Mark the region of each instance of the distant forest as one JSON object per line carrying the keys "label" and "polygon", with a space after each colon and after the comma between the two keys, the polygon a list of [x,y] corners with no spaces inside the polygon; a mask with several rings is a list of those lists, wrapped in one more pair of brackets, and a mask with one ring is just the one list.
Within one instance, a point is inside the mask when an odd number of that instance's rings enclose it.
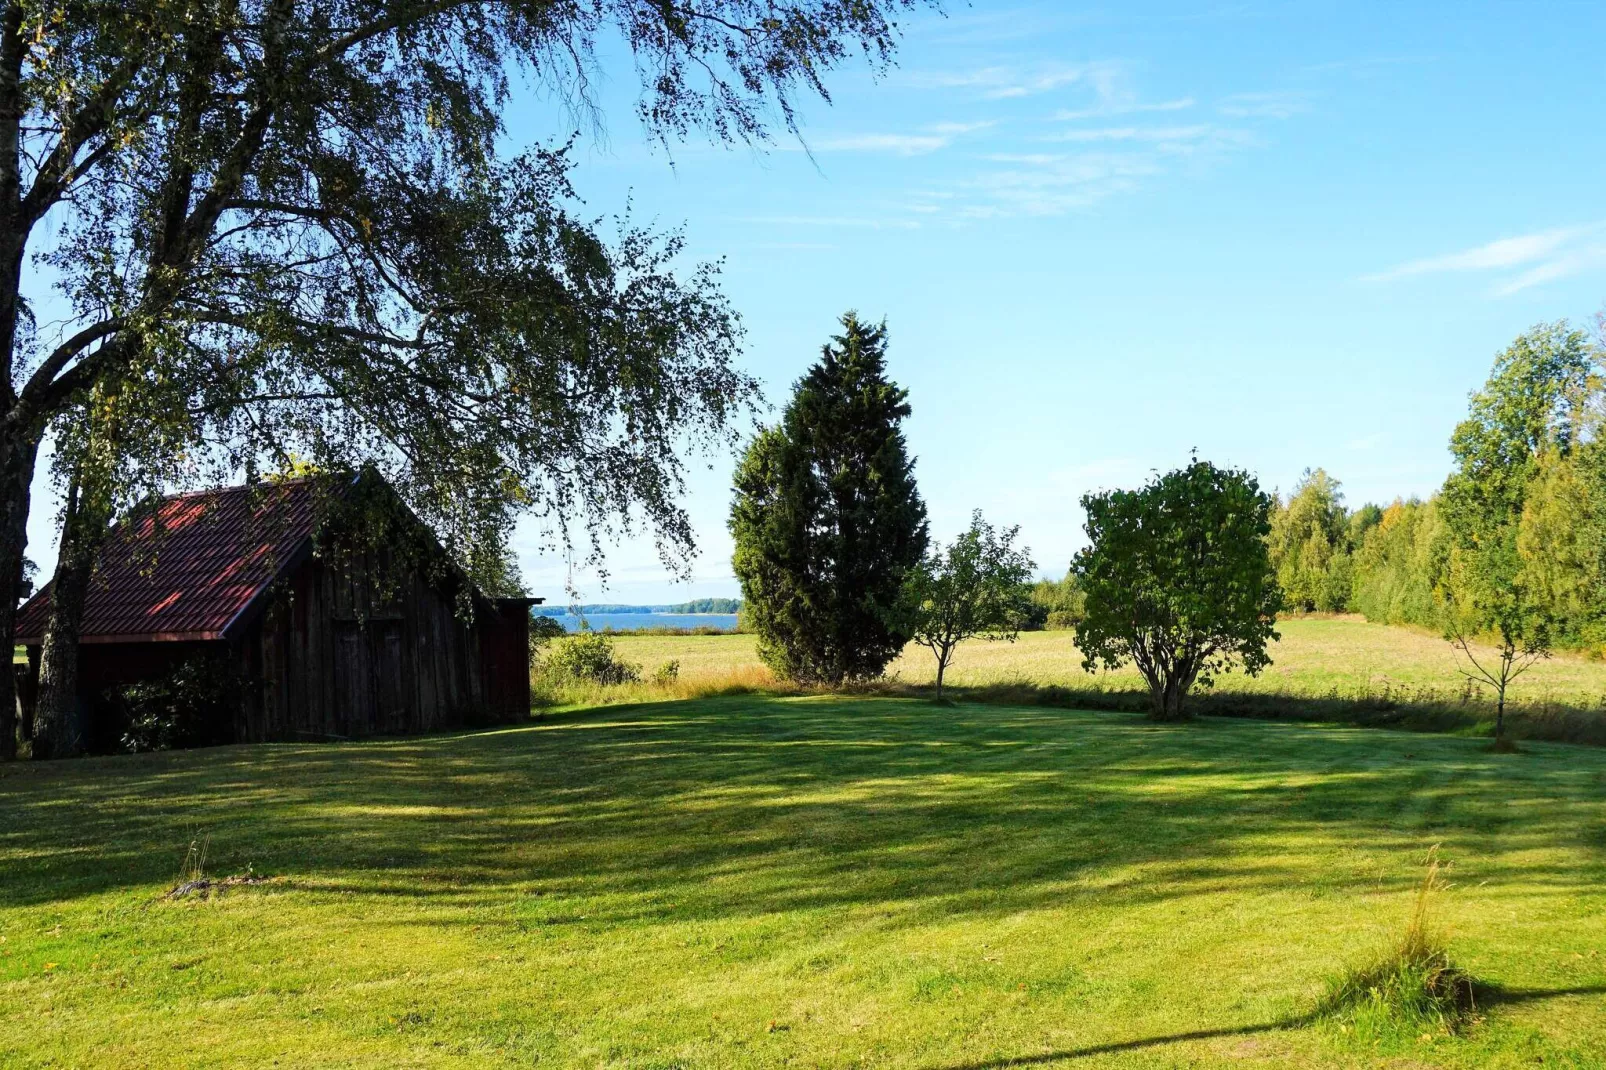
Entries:
{"label": "distant forest", "polygon": [[[1437,494],[1348,509],[1338,481],[1321,468],[1309,470],[1287,496],[1278,496],[1270,523],[1269,550],[1289,612],[1356,612],[1373,621],[1443,630],[1454,602],[1490,603],[1509,617],[1520,616],[1530,635],[1542,635],[1546,644],[1606,653],[1606,326],[1597,341],[1563,323],[1535,327],[1500,354],[1485,386],[1471,397],[1468,416],[1456,427],[1449,443],[1455,466]],[[1076,575],[1062,581],[1043,580],[1032,591],[1039,627],[1074,628],[1083,609]],[[1475,566],[1499,582],[1469,586]]]}
{"label": "distant forest", "polygon": [[565,605],[536,606],[533,611],[536,615],[549,616],[565,616],[575,612],[585,615],[620,614],[709,614],[730,615],[739,613],[742,600],[734,598],[704,598],[676,604],[652,605],[608,604],[587,604],[576,607]]}

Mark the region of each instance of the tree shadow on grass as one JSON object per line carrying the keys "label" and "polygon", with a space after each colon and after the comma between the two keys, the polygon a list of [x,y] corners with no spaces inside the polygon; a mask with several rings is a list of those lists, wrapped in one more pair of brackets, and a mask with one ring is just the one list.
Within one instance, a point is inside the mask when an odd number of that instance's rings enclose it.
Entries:
{"label": "tree shadow on grass", "polygon": [[[0,777],[0,906],[41,904],[168,881],[192,836],[209,835],[215,873],[245,869],[285,876],[285,889],[406,896],[466,908],[518,904],[505,925],[561,925],[574,911],[546,910],[542,898],[588,897],[588,924],[713,919],[870,904],[896,908],[899,924],[1098,901],[1139,904],[1228,890],[1244,894],[1309,884],[1310,868],[1264,848],[1267,839],[1358,843],[1383,854],[1453,835],[1493,857],[1578,841],[1606,822],[1598,787],[1606,756],[1565,747],[1566,762],[1540,752],[1521,768],[1479,751],[1480,741],[1381,735],[1370,731],[1222,721],[1164,729],[1124,715],[974,706],[938,712],[906,699],[734,699],[599,709],[591,715],[476,733],[346,744],[237,747],[42,765]],[[1566,869],[1502,864],[1496,880],[1522,880],[1566,895],[1606,877],[1603,864]],[[1403,888],[1412,878],[1325,873],[1321,892]],[[1149,879],[1119,885],[1102,875],[1135,864],[1153,868]]]}
{"label": "tree shadow on grass", "polygon": [[[940,1070],[1001,1070],[1005,1068],[1040,1065],[1110,1054],[1117,1054],[1194,1041],[1246,1036],[1304,1028],[1314,1023],[1319,1015],[1309,1013],[1258,1024],[1198,1030],[1087,1046],[1050,1052],[944,1065]],[[1606,993],[1606,984],[1554,989],[1507,989],[1496,986],[1479,986],[1477,992],[1480,1006],[1487,1008],[1502,1005],[1511,1005],[1563,997]]]}

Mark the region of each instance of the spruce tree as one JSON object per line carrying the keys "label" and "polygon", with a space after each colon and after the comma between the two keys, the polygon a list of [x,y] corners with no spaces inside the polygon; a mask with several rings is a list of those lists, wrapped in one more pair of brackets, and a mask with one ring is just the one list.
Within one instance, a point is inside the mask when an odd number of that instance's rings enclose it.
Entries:
{"label": "spruce tree", "polygon": [[730,526],[735,541],[734,570],[740,580],[748,622],[758,635],[760,656],[783,679],[834,684],[879,676],[910,638],[899,619],[900,591],[907,574],[921,562],[928,540],[927,520],[900,425],[910,412],[906,393],[885,375],[886,326],[865,324],[851,311],[842,318],[843,331],[824,347],[821,359],[798,383],[779,425],[760,432],[738,466]]}

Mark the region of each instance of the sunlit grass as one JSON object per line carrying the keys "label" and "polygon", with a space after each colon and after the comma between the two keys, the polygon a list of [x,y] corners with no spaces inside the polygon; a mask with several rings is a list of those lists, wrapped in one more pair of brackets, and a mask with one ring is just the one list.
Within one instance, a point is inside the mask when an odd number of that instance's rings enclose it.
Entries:
{"label": "sunlit grass", "polygon": [[[1458,673],[1455,650],[1445,641],[1422,631],[1372,624],[1355,617],[1289,619],[1278,623],[1282,638],[1272,649],[1273,665],[1256,678],[1228,672],[1210,690],[1198,689],[1200,712],[1363,722],[1486,735],[1493,725],[1493,700]],[[948,679],[954,687],[994,700],[1141,709],[1143,682],[1131,666],[1116,672],[1085,673],[1072,631],[1022,633],[1015,643],[974,641],[961,645]],[[756,655],[752,635],[622,636],[614,640],[621,658],[640,663],[647,672],[671,658],[680,662],[679,680],[670,692],[644,687],[631,692],[593,691],[577,697],[587,703],[785,689],[768,676]],[[1606,743],[1606,661],[1560,653],[1519,678],[1511,688],[1515,736]],[[929,651],[912,646],[889,669],[891,689],[919,690],[934,682],[934,663]],[[1069,695],[1043,694],[1052,689],[1068,689]]]}
{"label": "sunlit grass", "polygon": [[[969,705],[939,710],[918,699],[729,697],[553,715],[529,728],[348,745],[235,747],[0,768],[0,1066],[203,1067],[1004,1067],[1026,1059],[1061,1066],[1600,1066],[1606,1063],[1606,751],[1539,743],[1514,756],[1490,755],[1477,740],[1247,721],[1154,727],[1131,715]],[[1357,1036],[1312,1021],[1326,978],[1396,937],[1435,842],[1453,878],[1435,907],[1457,964],[1506,993],[1457,1034]],[[167,902],[194,842],[207,844],[205,872],[220,881],[249,871],[268,882]]]}
{"label": "sunlit grass", "polygon": [[[1465,688],[1452,645],[1426,632],[1374,624],[1352,617],[1283,619],[1277,626],[1283,638],[1272,647],[1273,665],[1256,679],[1230,673],[1219,678],[1215,690],[1308,695],[1389,688],[1405,691],[1428,688],[1456,694]],[[1023,680],[1061,686],[1131,688],[1142,683],[1134,669],[1088,675],[1083,669],[1072,631],[1023,632],[1015,643],[976,641],[961,644],[950,674],[955,685],[976,686]],[[671,658],[679,661],[682,682],[724,676],[735,670],[759,669],[752,635],[711,636],[621,636],[614,639],[621,656],[641,664],[647,672]],[[1513,699],[1596,705],[1606,704],[1606,661],[1570,654],[1560,654],[1539,664],[1512,685]],[[930,652],[912,645],[888,670],[905,683],[924,684],[935,681],[934,662]]]}

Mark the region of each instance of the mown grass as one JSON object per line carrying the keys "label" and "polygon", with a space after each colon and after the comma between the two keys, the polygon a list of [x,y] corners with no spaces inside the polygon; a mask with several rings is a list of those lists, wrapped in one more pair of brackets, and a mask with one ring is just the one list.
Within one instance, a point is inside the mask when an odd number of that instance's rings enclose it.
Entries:
{"label": "mown grass", "polygon": [[[1274,665],[1255,679],[1232,673],[1219,677],[1213,689],[1197,691],[1191,702],[1197,712],[1213,715],[1324,721],[1479,735],[1491,733],[1495,709],[1488,693],[1469,684],[1458,672],[1455,652],[1444,640],[1418,631],[1369,623],[1354,617],[1289,619],[1278,623],[1282,638],[1272,649]],[[1135,669],[1085,674],[1071,631],[1023,633],[1015,643],[974,641],[961,645],[947,681],[970,700],[1137,712],[1146,710],[1147,696]],[[617,636],[615,643],[621,658],[642,664],[646,672],[670,659],[679,661],[679,680],[671,689],[640,688],[615,692],[563,689],[547,696],[553,704],[633,701],[759,691],[787,692],[765,671],[754,651],[754,637],[746,635],[680,636]],[[1509,697],[1508,730],[1512,737],[1606,744],[1606,661],[1560,653],[1516,680]],[[891,666],[884,691],[921,694],[934,682],[934,664],[929,651],[913,646]]]}
{"label": "mown grass", "polygon": [[[883,1067],[939,1070],[1015,1066],[1606,1066],[1606,751],[1543,743],[1495,756],[1476,740],[1241,720],[1158,727],[1131,716],[868,697],[730,698],[559,714],[523,728],[358,744],[246,746],[0,767],[0,1065],[154,1067]],[[1363,1038],[1315,1019],[1325,978],[1393,938],[1409,913],[1428,846],[1438,843],[1453,883],[1438,906],[1457,962],[1500,994],[1462,1029]],[[198,841],[212,877],[270,877],[219,896],[165,899]]]}

